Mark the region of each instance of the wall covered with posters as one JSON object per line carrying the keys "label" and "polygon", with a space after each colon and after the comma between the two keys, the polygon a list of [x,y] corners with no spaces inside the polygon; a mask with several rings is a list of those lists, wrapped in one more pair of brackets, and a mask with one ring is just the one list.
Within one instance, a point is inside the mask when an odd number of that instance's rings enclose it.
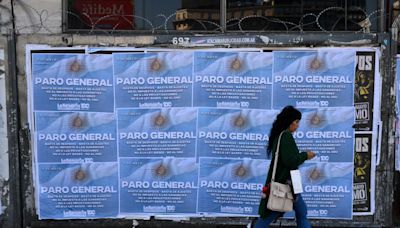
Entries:
{"label": "wall covered with posters", "polygon": [[246,49],[158,50],[154,49],[109,51],[105,54],[97,54],[95,49],[85,49],[83,54],[63,53],[58,50],[36,48],[30,45],[27,49],[27,60],[30,125],[33,140],[37,213],[40,219],[106,218],[160,215],[192,217],[203,216],[217,217],[256,216],[261,191],[270,162],[265,153],[269,130],[277,113],[286,105],[296,106],[304,113],[300,127],[294,135],[300,150],[310,149],[317,153],[317,157],[301,166],[304,192],[303,196],[308,206],[308,213],[311,218],[351,219],[354,214],[370,214],[374,212],[375,167],[379,99],[375,95],[380,93],[377,61],[379,54],[377,50],[370,48],[285,49],[268,52],[258,49]]}

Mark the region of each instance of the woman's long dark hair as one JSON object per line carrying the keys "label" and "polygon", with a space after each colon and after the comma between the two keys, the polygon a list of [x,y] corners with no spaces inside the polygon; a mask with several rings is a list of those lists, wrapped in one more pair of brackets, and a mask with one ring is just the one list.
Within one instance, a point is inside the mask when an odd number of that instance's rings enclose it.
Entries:
{"label": "woman's long dark hair", "polygon": [[292,106],[286,106],[277,116],[274,122],[270,131],[269,138],[269,140],[267,148],[267,154],[269,158],[270,156],[272,151],[272,147],[275,139],[278,137],[281,132],[287,129],[293,121],[297,120],[301,120],[302,115],[301,112]]}

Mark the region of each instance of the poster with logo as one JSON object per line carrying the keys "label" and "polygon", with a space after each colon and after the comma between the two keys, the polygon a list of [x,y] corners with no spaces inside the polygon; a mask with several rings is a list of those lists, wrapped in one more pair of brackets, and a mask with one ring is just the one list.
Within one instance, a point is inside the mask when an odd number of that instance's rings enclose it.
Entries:
{"label": "poster with logo", "polygon": [[226,159],[200,158],[199,194],[199,198],[203,200],[198,200],[198,212],[203,213],[218,213],[233,214],[241,216],[257,215],[262,187],[264,186],[266,171],[270,161],[257,159]]}
{"label": "poster with logo", "polygon": [[300,150],[305,151],[310,150],[316,153],[316,158],[312,161],[329,162],[353,162],[353,153],[354,131],[353,127],[354,121],[354,108],[350,105],[349,107],[345,107],[305,109],[301,109],[302,115],[302,119],[299,127],[297,131],[293,133],[295,139]]}
{"label": "poster with logo", "polygon": [[316,108],[321,107],[330,107],[353,106],[353,97],[355,57],[355,52],[352,50],[343,50],[335,49],[333,50],[322,49],[313,51],[274,51],[273,93],[273,108],[280,109],[287,105],[292,105],[296,107]]}
{"label": "poster with logo", "polygon": [[374,198],[375,192],[375,160],[378,153],[374,141],[378,134],[374,133],[379,115],[379,106],[376,105],[376,96],[379,96],[379,75],[376,51],[356,51],[357,59],[355,73],[354,104],[356,115],[356,121],[354,127],[356,131],[355,143],[354,162],[353,211],[355,215],[369,215],[373,214],[375,206]]}
{"label": "poster with logo", "polygon": [[197,109],[191,108],[166,108],[164,109],[122,109],[118,110],[119,154],[122,157],[157,157],[162,156],[185,157],[194,157],[196,150],[195,146],[197,134],[196,133]]}
{"label": "poster with logo", "polygon": [[307,206],[307,215],[312,218],[350,219],[352,214],[352,209],[351,205],[353,193],[352,188],[353,162],[320,162],[316,163],[311,162],[303,164],[300,169],[302,176],[302,180],[304,192],[301,194]]}
{"label": "poster with logo", "polygon": [[203,157],[241,157],[262,159],[266,158],[265,146],[268,139],[268,132],[277,113],[276,111],[268,110],[246,109],[227,109],[205,108],[199,108],[198,129],[198,141],[197,139],[198,156]]}
{"label": "poster with logo", "polygon": [[77,54],[41,54],[32,54],[32,72],[33,94],[33,108],[37,111],[83,111],[114,112],[114,90],[112,70],[112,62],[111,55],[101,55],[95,54],[91,55]]}
{"label": "poster with logo", "polygon": [[110,113],[84,112],[36,112],[36,143],[38,152],[37,157],[39,162],[59,162],[63,163],[98,162],[117,162],[117,153],[115,150],[117,142],[116,139],[116,120],[114,114]]}
{"label": "poster with logo", "polygon": [[159,52],[157,53],[113,54],[113,58],[116,92],[116,104],[117,108],[133,107],[146,108],[179,107],[188,107],[192,106],[192,87],[193,81],[192,76],[193,52]]}
{"label": "poster with logo", "polygon": [[368,133],[357,133],[355,136],[355,144],[354,167],[354,172],[353,195],[353,211],[363,213],[371,211],[371,195],[373,192],[371,188],[371,164],[372,156],[371,152],[372,148],[372,135]]}
{"label": "poster with logo", "polygon": [[38,164],[39,177],[38,182],[39,213],[40,219],[47,219],[58,218],[63,219],[86,218],[110,218],[118,216],[118,198],[119,194],[118,181],[118,163],[84,163],[80,164]]}
{"label": "poster with logo", "polygon": [[354,106],[356,110],[356,120],[355,129],[358,131],[372,131],[373,123],[374,96],[375,65],[375,52],[357,52],[357,59],[355,76],[354,101]]}
{"label": "poster with logo", "polygon": [[245,52],[194,52],[194,106],[199,107],[237,108],[266,109],[271,109],[272,67],[272,53]]}
{"label": "poster with logo", "polygon": [[120,208],[121,214],[138,213],[156,214],[175,213],[196,213],[197,203],[197,186],[198,170],[195,158],[120,158],[120,186],[121,190],[120,203]]}

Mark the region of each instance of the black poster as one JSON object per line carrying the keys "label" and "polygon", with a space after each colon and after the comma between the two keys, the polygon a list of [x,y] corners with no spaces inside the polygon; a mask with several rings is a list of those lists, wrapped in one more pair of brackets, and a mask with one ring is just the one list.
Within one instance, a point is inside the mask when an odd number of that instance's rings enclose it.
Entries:
{"label": "black poster", "polygon": [[374,90],[375,63],[375,52],[356,52],[357,58],[355,77],[354,104],[355,108],[356,118],[355,131],[372,131],[373,121]]}
{"label": "black poster", "polygon": [[355,134],[355,143],[354,166],[354,171],[353,194],[353,212],[370,212],[371,208],[371,156],[372,134]]}

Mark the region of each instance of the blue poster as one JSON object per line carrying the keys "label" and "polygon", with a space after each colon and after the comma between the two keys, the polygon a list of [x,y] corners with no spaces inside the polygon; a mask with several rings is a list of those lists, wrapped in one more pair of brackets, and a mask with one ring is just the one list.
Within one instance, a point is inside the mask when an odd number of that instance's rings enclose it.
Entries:
{"label": "blue poster", "polygon": [[226,159],[204,158],[200,158],[199,198],[198,203],[198,212],[205,213],[218,213],[242,215],[258,215],[258,208],[261,197],[261,192],[265,182],[267,169],[269,162],[268,160],[252,159]]}
{"label": "blue poster", "polygon": [[31,81],[34,141],[37,180],[38,211],[40,219],[73,219],[116,218],[127,215],[196,216],[257,216],[261,193],[267,174],[270,161],[266,159],[266,147],[273,122],[283,106],[294,105],[302,112],[300,127],[293,135],[300,150],[316,151],[317,157],[301,166],[303,182],[303,196],[307,204],[309,218],[351,218],[352,208],[354,136],[355,112],[353,99],[355,79],[355,52],[348,49],[318,49],[320,50],[260,52],[174,51],[135,53],[91,54],[32,54],[32,77]]}
{"label": "blue poster", "polygon": [[194,158],[156,158],[150,159],[128,158],[120,158],[120,183],[121,193],[120,210],[121,214],[138,213],[155,214],[196,213],[198,170],[197,165]]}
{"label": "blue poster", "polygon": [[354,144],[354,130],[353,126],[355,122],[355,118],[354,107],[338,107],[336,108],[303,109],[301,109],[302,117],[298,130],[294,133],[294,137],[300,150],[303,151],[310,150],[316,153],[317,156],[312,161],[331,162],[353,162]]}
{"label": "blue poster", "polygon": [[272,53],[248,52],[194,52],[194,89],[193,93],[194,101],[194,106],[199,107],[236,108],[271,109],[272,67]]}
{"label": "blue poster", "polygon": [[107,112],[113,112],[114,108],[114,91],[112,69],[112,59],[111,55],[100,55],[94,54],[90,55],[78,54],[32,54],[33,105],[34,110],[43,111],[84,111]]}
{"label": "blue poster", "polygon": [[38,162],[52,162],[71,163],[94,162],[117,162],[117,146],[116,121],[114,113],[84,112],[35,112],[36,129],[35,131]]}
{"label": "blue poster", "polygon": [[118,109],[119,155],[122,157],[158,157],[163,156],[186,157],[195,157],[196,127],[197,109],[193,108],[181,108],[152,109]]}
{"label": "blue poster", "polygon": [[158,52],[160,53],[133,54],[119,53],[113,54],[114,72],[116,88],[116,104],[117,108],[131,107],[148,108],[175,107],[192,107],[192,63],[193,61],[192,52]]}
{"label": "blue poster", "polygon": [[39,219],[45,219],[62,218],[62,219],[85,218],[109,218],[118,216],[118,198],[119,194],[118,185],[118,163],[84,163],[80,164],[38,164],[39,185],[38,189],[39,203]]}
{"label": "blue poster", "polygon": [[396,59],[396,79],[395,83],[396,85],[396,103],[397,107],[396,108],[397,114],[399,117],[400,111],[400,55],[398,55]]}
{"label": "blue poster", "polygon": [[197,149],[199,157],[241,157],[262,159],[266,158],[266,151],[265,147],[268,142],[268,134],[277,112],[270,110],[244,109],[227,109],[205,108],[199,108]]}
{"label": "blue poster", "polygon": [[353,162],[338,163],[334,162],[329,162],[325,163],[321,162],[319,163],[306,163],[301,166],[300,171],[302,176],[303,190],[302,196],[307,205],[307,213],[309,217],[314,218],[352,219],[353,204],[352,206],[353,198],[353,170],[354,166]]}
{"label": "blue poster", "polygon": [[288,105],[292,105],[298,107],[305,107],[309,108],[326,107],[353,106],[354,89],[355,53],[354,51],[334,49],[334,50],[298,51],[274,51],[273,95],[273,108],[280,109]]}

